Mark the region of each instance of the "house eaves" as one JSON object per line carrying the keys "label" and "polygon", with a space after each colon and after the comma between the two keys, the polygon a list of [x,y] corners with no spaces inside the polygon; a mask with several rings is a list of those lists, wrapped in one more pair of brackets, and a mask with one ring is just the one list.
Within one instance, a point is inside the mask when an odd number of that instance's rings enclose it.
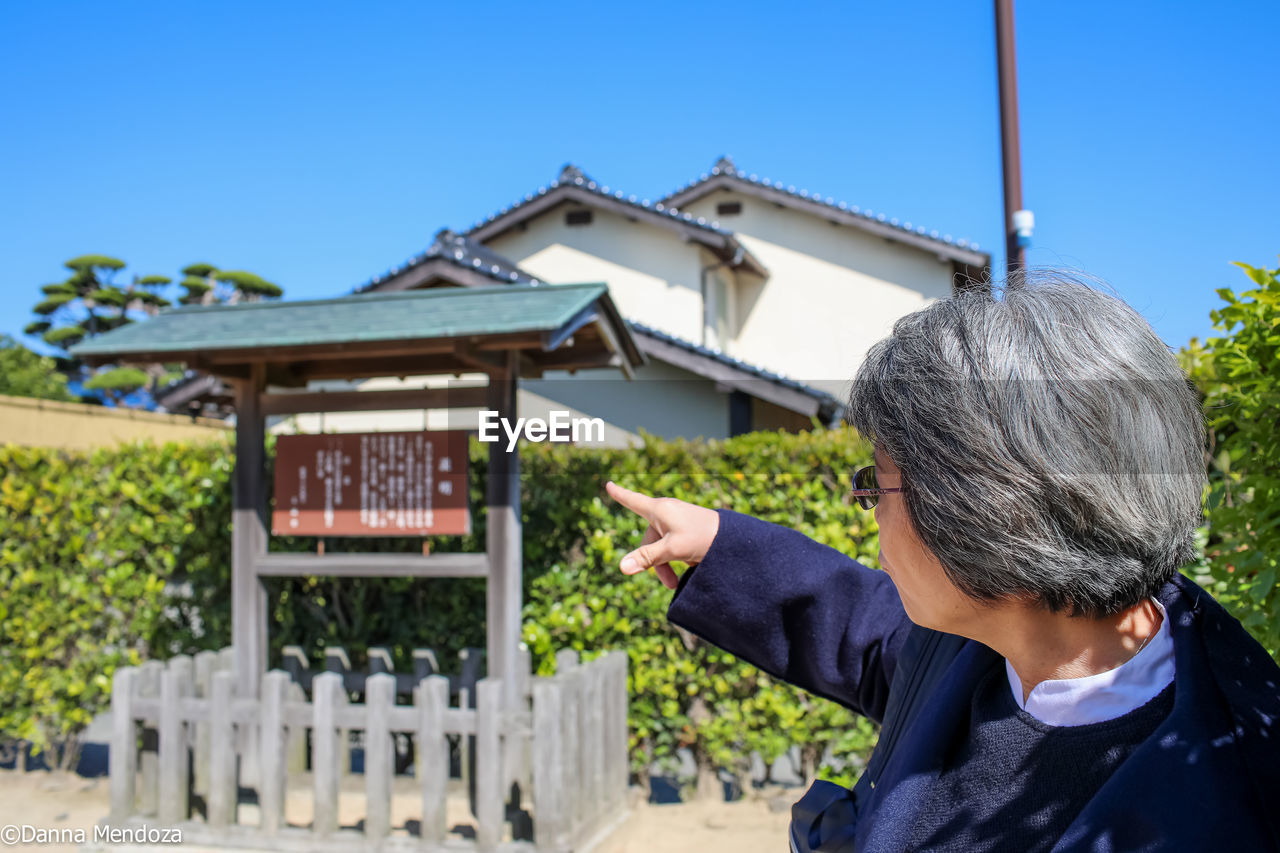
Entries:
{"label": "house eaves", "polygon": [[633,321],[627,321],[639,349],[649,357],[667,363],[804,416],[817,416],[824,425],[832,426],[843,415],[843,406],[833,395],[777,373],[730,356],[717,349],[706,347]]}
{"label": "house eaves", "polygon": [[722,157],[710,171],[660,200],[669,209],[679,209],[718,190],[731,190],[759,198],[785,207],[819,216],[837,224],[850,226],[885,239],[909,245],[934,254],[941,260],[952,262],[958,272],[968,272],[977,278],[976,273],[991,264],[990,254],[981,251],[978,244],[894,218],[827,197],[749,173],[737,168],[730,158]]}
{"label": "house eaves", "polygon": [[556,180],[493,214],[463,232],[463,236],[482,244],[513,228],[562,204],[573,202],[622,216],[632,221],[643,221],[675,233],[684,239],[704,246],[721,260],[761,277],[768,277],[768,269],[739,242],[733,232],[720,227],[719,223],[673,209],[662,201],[654,202],[599,184],[572,164],[565,166]]}
{"label": "house eaves", "polygon": [[209,374],[188,370],[183,376],[160,389],[154,395],[155,402],[163,410],[169,412],[179,412],[186,411],[190,404],[214,401],[229,403],[234,399],[234,390],[219,378]]}
{"label": "house eaves", "polygon": [[487,286],[495,283],[538,285],[544,283],[522,269],[500,254],[463,235],[459,235],[448,229],[441,229],[435,236],[432,245],[420,254],[355,288],[354,293],[375,291],[386,292],[414,289],[437,279],[443,279],[453,284],[465,286]]}

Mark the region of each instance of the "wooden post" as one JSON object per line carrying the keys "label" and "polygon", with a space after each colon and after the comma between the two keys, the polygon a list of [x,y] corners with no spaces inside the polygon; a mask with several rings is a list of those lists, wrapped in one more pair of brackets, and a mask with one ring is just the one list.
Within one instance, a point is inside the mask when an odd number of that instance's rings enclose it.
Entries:
{"label": "wooden post", "polygon": [[476,685],[476,726],[477,730],[476,783],[477,851],[495,851],[501,840],[504,823],[504,795],[501,777],[501,745],[500,716],[503,685],[494,678],[486,678]]}
{"label": "wooden post", "polygon": [[567,800],[566,809],[566,820],[571,826],[570,835],[577,838],[578,831],[585,822],[583,758],[585,746],[580,715],[579,687],[581,682],[577,651],[565,649],[556,653],[557,677],[562,685],[562,744],[564,749],[563,770],[563,786]]}
{"label": "wooden post", "polygon": [[132,667],[121,667],[116,670],[113,677],[112,694],[112,737],[109,754],[110,820],[115,826],[124,823],[133,813],[135,804],[138,745],[137,729],[133,714],[133,700],[138,671]]}
{"label": "wooden post", "polygon": [[[531,739],[516,735],[509,730],[502,733],[507,736],[503,749],[502,786],[505,791],[514,783],[527,793],[531,787],[530,765],[531,757],[529,751]],[[517,711],[529,711],[530,683],[532,676],[532,657],[524,643],[516,645],[515,669],[516,683],[515,707]]]}
{"label": "wooden post", "polygon": [[584,769],[587,816],[588,825],[595,826],[601,815],[604,777],[603,766],[603,753],[606,746],[603,736],[602,679],[604,661],[598,658],[581,667],[582,689],[580,696],[580,715],[583,727],[584,755],[586,762]]}
{"label": "wooden post", "polygon": [[175,667],[164,671],[161,676],[158,734],[158,805],[157,818],[160,823],[172,825],[188,819],[188,747],[181,710],[181,701],[188,693],[188,686],[181,668]]}
{"label": "wooden post", "polygon": [[259,745],[261,756],[258,789],[260,809],[260,828],[268,835],[275,835],[284,821],[284,803],[286,787],[286,746],[284,722],[284,706],[289,683],[289,676],[281,670],[273,670],[264,676],[261,687]]}
{"label": "wooden post", "polygon": [[626,807],[626,793],[630,779],[628,722],[629,702],[627,687],[627,669],[628,659],[626,651],[613,651],[608,654],[609,674],[606,726],[607,740],[606,790],[608,794],[608,809],[614,811]]}
{"label": "wooden post", "polygon": [[430,676],[439,673],[440,669],[437,657],[434,650],[429,648],[413,649],[414,677],[415,682],[420,682]]}
{"label": "wooden post", "polygon": [[534,678],[532,689],[533,695],[533,793],[535,817],[535,842],[538,850],[561,850],[568,849],[570,821],[566,820],[565,755],[563,748],[562,725],[562,708],[563,678]]}
{"label": "wooden post", "polygon": [[[193,791],[207,799],[209,788],[209,764],[210,756],[209,721],[197,721],[192,724],[193,734]],[[217,660],[217,653],[209,650],[203,650],[194,656],[194,695],[208,702],[210,698],[212,678]]]}
{"label": "wooden post", "polygon": [[388,673],[395,673],[394,664],[389,648],[384,647],[371,647],[367,648],[368,668],[369,674]]}
{"label": "wooden post", "polygon": [[236,762],[237,754],[234,728],[231,711],[235,677],[231,669],[217,671],[212,675],[209,705],[209,779],[207,795],[208,810],[207,817],[210,827],[216,828],[235,823],[236,816],[237,786]]}
{"label": "wooden post", "polygon": [[615,653],[618,658],[618,673],[619,683],[617,687],[621,708],[618,714],[617,748],[621,756],[621,766],[617,783],[619,788],[619,806],[624,807],[628,805],[626,801],[628,789],[630,785],[630,762],[629,717],[630,701],[628,684],[629,674],[629,655],[624,649]]}
{"label": "wooden post", "polygon": [[601,667],[601,694],[600,701],[602,725],[601,730],[602,769],[601,812],[608,815],[616,808],[616,788],[615,783],[618,758],[616,753],[614,732],[616,725],[617,702],[615,693],[616,675],[616,662],[611,653],[607,653],[598,660]]}
{"label": "wooden post", "polygon": [[312,737],[312,769],[314,785],[314,809],[313,832],[319,835],[329,835],[338,829],[338,811],[339,781],[345,769],[338,765],[345,752],[340,743],[340,734],[336,717],[339,706],[347,702],[341,674],[333,673],[316,674],[313,683],[313,705],[314,723]]}
{"label": "wooden post", "polygon": [[[305,772],[307,759],[307,725],[296,723],[290,723],[285,726],[287,731],[286,742],[286,766],[287,772],[296,774]],[[299,705],[306,705],[306,697],[303,688],[297,683],[291,680],[288,685],[286,697],[287,702]]]}
{"label": "wooden post", "polygon": [[[522,584],[522,545],[519,448],[508,451],[507,442],[497,441],[489,445],[487,496],[487,550],[490,566],[487,588],[487,675],[503,684],[501,710],[517,709],[516,691],[519,685],[515,677],[515,652],[520,639]],[[489,373],[489,408],[499,413],[499,417],[514,420],[517,416],[517,397],[519,366],[519,351],[510,349],[505,355],[506,367]]]}
{"label": "wooden post", "polygon": [[449,745],[445,735],[444,719],[449,700],[449,685],[447,677],[434,675],[421,680],[416,691],[419,723],[417,745],[418,771],[422,794],[421,841],[425,843],[443,843],[447,832],[446,809],[446,796],[449,777]]}
{"label": "wooden post", "polygon": [[365,730],[364,768],[366,791],[365,835],[370,842],[379,842],[388,835],[390,828],[391,789],[394,772],[394,746],[390,725],[391,710],[395,703],[395,676],[386,672],[370,675],[366,681],[365,702],[366,725]]}
{"label": "wooden post", "polygon": [[308,659],[303,649],[296,645],[286,645],[281,649],[282,667],[290,676],[292,680],[305,690],[310,687],[311,674]]}
{"label": "wooden post", "polygon": [[[139,769],[138,814],[151,816],[156,814],[158,799],[158,774],[157,731],[154,724],[150,724],[144,721],[142,725],[142,749],[139,759]],[[143,698],[158,699],[160,694],[160,682],[164,667],[160,661],[146,661],[141,665],[137,678],[137,695]]]}
{"label": "wooden post", "polygon": [[[179,685],[179,695],[183,697],[194,697],[196,689],[193,658],[188,655],[180,654],[172,657],[165,664],[168,670],[176,673]],[[189,751],[193,750],[195,745],[195,733],[193,725],[184,716],[183,727],[185,743]],[[193,756],[188,755],[188,764]]]}
{"label": "wooden post", "polygon": [[239,695],[249,697],[259,696],[258,685],[267,665],[265,590],[256,572],[256,560],[266,552],[267,532],[265,489],[265,422],[261,408],[261,395],[265,385],[265,363],[253,364],[249,380],[236,382],[236,456],[233,495],[232,562],[232,634]]}

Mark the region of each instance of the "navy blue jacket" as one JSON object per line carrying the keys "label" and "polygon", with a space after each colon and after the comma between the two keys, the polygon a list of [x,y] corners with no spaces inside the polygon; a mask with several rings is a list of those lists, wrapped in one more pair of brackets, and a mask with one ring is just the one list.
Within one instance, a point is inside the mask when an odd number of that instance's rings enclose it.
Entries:
{"label": "navy blue jacket", "polygon": [[[792,809],[792,846],[799,851],[892,851],[904,848],[915,815],[937,777],[950,739],[959,736],[978,678],[1000,659],[996,652],[976,641],[912,625],[888,576],[790,529],[722,508],[719,530],[704,560],[681,576],[668,612],[669,620],[773,675],[882,723],[879,744],[853,791],[819,780]],[[1218,850],[1229,851],[1280,850],[1280,670],[1255,640],[1205,591],[1179,574],[1158,596],[1168,613],[1175,652],[1175,701],[1170,715],[1097,792],[1058,842],[1054,851]]]}

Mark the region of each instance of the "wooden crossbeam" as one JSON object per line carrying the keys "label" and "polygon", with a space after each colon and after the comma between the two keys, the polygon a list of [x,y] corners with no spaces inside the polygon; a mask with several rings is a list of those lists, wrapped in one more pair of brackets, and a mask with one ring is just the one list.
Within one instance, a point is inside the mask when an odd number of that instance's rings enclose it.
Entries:
{"label": "wooden crossbeam", "polygon": [[426,556],[415,554],[358,553],[317,555],[313,554],[274,553],[260,556],[254,563],[258,577],[301,576],[331,576],[357,578],[380,577],[487,577],[489,573],[489,559],[485,554],[457,553],[433,554]]}
{"label": "wooden crossbeam", "polygon": [[265,415],[285,415],[316,412],[345,412],[423,409],[478,408],[486,404],[488,389],[484,386],[471,387],[404,389],[373,391],[330,391],[287,393],[269,393],[262,396],[262,410]]}

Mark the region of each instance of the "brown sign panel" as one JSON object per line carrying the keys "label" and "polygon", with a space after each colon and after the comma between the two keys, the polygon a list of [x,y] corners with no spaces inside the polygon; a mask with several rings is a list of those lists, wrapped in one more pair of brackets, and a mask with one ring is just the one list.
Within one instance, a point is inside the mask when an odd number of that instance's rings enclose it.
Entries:
{"label": "brown sign panel", "polygon": [[351,434],[285,435],[277,437],[272,532],[276,535],[327,536],[414,536],[467,534],[471,530],[468,503],[468,433],[464,431],[418,431]]}

